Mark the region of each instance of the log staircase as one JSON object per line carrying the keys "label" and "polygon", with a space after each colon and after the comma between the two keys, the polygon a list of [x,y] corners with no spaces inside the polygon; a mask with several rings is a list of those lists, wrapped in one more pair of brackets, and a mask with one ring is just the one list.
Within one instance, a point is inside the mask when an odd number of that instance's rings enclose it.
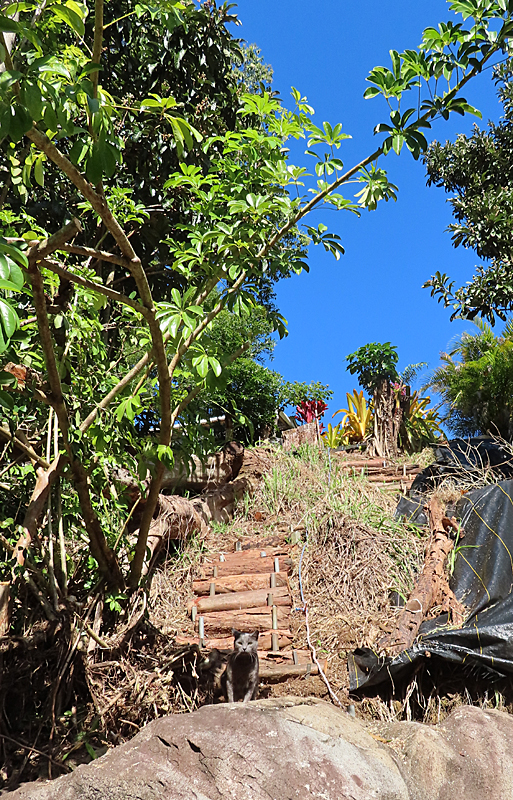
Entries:
{"label": "log staircase", "polygon": [[293,649],[292,615],[293,599],[289,582],[289,575],[293,566],[292,553],[298,550],[298,543],[289,543],[283,538],[276,536],[263,540],[244,543],[237,542],[234,551],[207,556],[193,585],[194,599],[189,603],[188,612],[194,625],[195,636],[180,636],[175,639],[177,644],[196,644],[207,650],[231,651],[233,644],[232,628],[243,631],[259,631],[260,678],[275,679],[318,674],[318,667],[311,661],[310,651]]}

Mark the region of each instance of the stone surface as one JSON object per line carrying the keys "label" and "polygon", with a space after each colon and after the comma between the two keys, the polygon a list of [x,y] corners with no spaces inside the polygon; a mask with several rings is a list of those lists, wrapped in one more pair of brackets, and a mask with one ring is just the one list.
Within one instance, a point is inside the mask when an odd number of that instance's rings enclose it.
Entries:
{"label": "stone surface", "polygon": [[444,723],[434,728],[417,723],[397,723],[379,727],[383,737],[391,739],[390,744],[401,757],[402,767],[411,800],[480,800],[513,798],[513,716],[502,712],[465,706],[454,710]]}
{"label": "stone surface", "polygon": [[206,706],[196,712],[164,718],[149,724],[131,741],[111,751],[95,762],[78,768],[74,773],[47,784],[31,784],[5,796],[13,800],[142,800],[222,800],[278,800],[320,798],[326,800],[408,800],[406,786],[392,755],[366,732],[362,724],[323,701],[297,699],[293,700],[259,701],[245,705],[241,704]]}
{"label": "stone surface", "polygon": [[504,713],[463,707],[453,712],[441,726],[431,727],[416,723],[364,724],[331,705],[313,698],[282,698],[243,704],[207,706],[194,713],[163,718],[147,725],[135,738],[94,762],[52,782],[28,784],[4,796],[12,800],[195,800],[287,800],[317,798],[324,800],[500,800],[513,797],[513,717]]}

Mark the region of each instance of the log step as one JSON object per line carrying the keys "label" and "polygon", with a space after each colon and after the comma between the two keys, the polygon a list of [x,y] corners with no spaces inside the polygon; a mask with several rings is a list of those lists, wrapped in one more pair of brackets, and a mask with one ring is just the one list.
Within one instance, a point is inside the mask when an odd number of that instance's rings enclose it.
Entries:
{"label": "log step", "polygon": [[[272,589],[268,588],[249,591],[234,592],[205,597],[201,597],[197,598],[190,603],[188,609],[189,615],[193,606],[196,606],[198,614],[204,614],[209,612],[226,611],[257,608],[264,606],[291,606],[291,598],[289,590],[287,586],[280,586]],[[272,598],[272,602],[267,601],[270,595]],[[215,579],[212,583],[215,585]]]}
{"label": "log step", "polygon": [[[206,648],[230,651],[233,649],[233,635],[218,638],[205,636],[204,643]],[[293,638],[291,630],[283,630],[274,631],[278,636],[278,643],[281,655],[283,648],[291,647]],[[258,647],[259,651],[271,651],[272,647],[271,630],[260,632]],[[196,636],[176,636],[174,642],[178,645],[191,645],[193,644],[200,645],[200,639]]]}
{"label": "log step", "polygon": [[[203,564],[198,573],[198,577],[203,580],[213,577],[213,573],[214,565],[217,569],[217,577],[221,577],[252,574],[270,573],[274,571],[274,557],[260,557],[260,555],[252,556],[248,558],[246,554],[252,551],[241,552],[236,554],[240,558],[236,561],[232,560],[229,562],[218,562],[207,564]],[[289,575],[293,563],[290,557],[279,556],[279,571]]]}
{"label": "log step", "polygon": [[[270,607],[249,608],[248,609],[212,612],[202,615],[205,632],[212,632],[230,634],[233,628],[242,631],[267,630],[272,629],[272,616]],[[289,609],[285,607],[277,607],[277,620],[279,629],[289,628],[291,614]]]}
{"label": "log step", "polygon": [[[215,580],[215,590],[216,594],[251,591],[270,588],[271,580],[271,573],[255,573],[248,575],[237,575],[227,576],[220,578],[193,581],[192,587],[195,594],[200,596],[205,595],[209,595],[210,591],[211,582]],[[276,587],[288,586],[287,575],[281,573],[275,573]]]}

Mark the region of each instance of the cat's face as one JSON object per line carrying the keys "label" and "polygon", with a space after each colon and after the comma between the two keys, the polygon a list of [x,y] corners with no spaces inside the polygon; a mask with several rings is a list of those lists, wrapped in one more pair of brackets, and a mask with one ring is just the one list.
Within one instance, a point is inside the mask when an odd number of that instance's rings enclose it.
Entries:
{"label": "cat's face", "polygon": [[242,632],[232,628],[232,630],[234,637],[234,650],[238,653],[257,653],[259,633],[258,631],[250,632]]}

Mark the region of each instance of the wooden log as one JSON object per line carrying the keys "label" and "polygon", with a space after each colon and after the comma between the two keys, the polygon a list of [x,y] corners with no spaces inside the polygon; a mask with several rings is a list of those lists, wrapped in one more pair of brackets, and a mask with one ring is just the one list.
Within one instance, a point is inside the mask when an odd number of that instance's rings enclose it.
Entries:
{"label": "wooden log", "polygon": [[[274,558],[254,558],[249,561],[238,563],[232,563],[219,562],[215,565],[211,564],[204,564],[198,571],[198,579],[205,580],[213,577],[213,569],[217,566],[217,577],[220,578],[231,576],[231,577],[240,575],[270,573],[274,571]],[[285,576],[290,573],[293,563],[291,558],[279,557],[280,572]]]}
{"label": "wooden log", "polygon": [[[205,636],[205,642],[206,647],[229,651],[233,649],[233,636],[229,636],[215,637]],[[283,648],[291,646],[293,637],[291,631],[285,629],[277,632],[279,636],[280,656]],[[271,631],[260,633],[258,645],[259,650],[271,650]],[[199,637],[195,636],[177,636],[174,641],[178,645],[190,645],[195,644],[199,645]]]}
{"label": "wooden log", "polygon": [[[217,594],[217,582],[216,584],[216,594],[212,596],[195,598],[188,606],[188,614],[191,611],[192,605],[196,605],[199,613],[205,613],[217,611],[225,611],[245,609],[249,609],[265,605],[269,592],[268,588],[251,591],[247,591]],[[291,605],[291,597],[287,586],[273,589],[273,603],[278,606],[282,606]]]}
{"label": "wooden log", "polygon": [[[211,612],[203,615],[206,632],[230,632],[234,628],[242,631],[269,630],[272,626],[272,618],[271,609],[265,606],[259,608],[225,611]],[[286,628],[289,626],[291,614],[287,607],[277,607],[278,625],[278,629]]]}
{"label": "wooden log", "polygon": [[395,628],[380,641],[378,646],[380,650],[385,650],[391,656],[411,647],[423,620],[434,605],[444,605],[452,612],[454,624],[461,624],[464,612],[463,606],[457,601],[449,587],[445,569],[445,560],[448,554],[453,548],[454,543],[446,533],[444,512],[440,499],[433,497],[427,507],[431,537],[428,545],[423,569],[404,608],[398,617]]}
{"label": "wooden log", "polygon": [[[265,551],[265,557],[287,556],[291,548],[291,545],[271,546],[266,547],[264,546],[250,550],[246,550],[230,552],[225,552],[222,554],[224,558],[222,563],[232,563],[237,564],[246,562],[251,563],[254,559],[258,559],[262,558],[261,553]],[[208,563],[216,564],[219,563],[219,558],[208,558]]]}
{"label": "wooden log", "polygon": [[[404,479],[401,473],[398,473],[393,475],[381,474],[369,475],[365,476],[366,480],[370,482],[377,483],[398,483],[402,481],[408,484],[408,478]],[[411,479],[409,482],[412,483]]]}
{"label": "wooden log", "polygon": [[[319,675],[318,667],[314,664],[272,664],[266,661],[260,663],[259,675],[261,679],[268,680],[277,680],[306,675]],[[326,661],[324,664],[321,663],[324,673],[326,670]]]}
{"label": "wooden log", "polygon": [[8,633],[10,625],[10,582],[0,582],[0,636],[4,636]]}
{"label": "wooden log", "polygon": [[[276,587],[284,586],[288,587],[288,579],[284,573],[255,573],[257,574],[228,576],[221,578],[215,575],[216,594],[221,594],[233,592],[242,592],[260,589],[270,588],[271,584],[271,575],[276,575]],[[194,580],[192,586],[193,590],[196,595],[208,595],[211,579],[206,580]]]}

